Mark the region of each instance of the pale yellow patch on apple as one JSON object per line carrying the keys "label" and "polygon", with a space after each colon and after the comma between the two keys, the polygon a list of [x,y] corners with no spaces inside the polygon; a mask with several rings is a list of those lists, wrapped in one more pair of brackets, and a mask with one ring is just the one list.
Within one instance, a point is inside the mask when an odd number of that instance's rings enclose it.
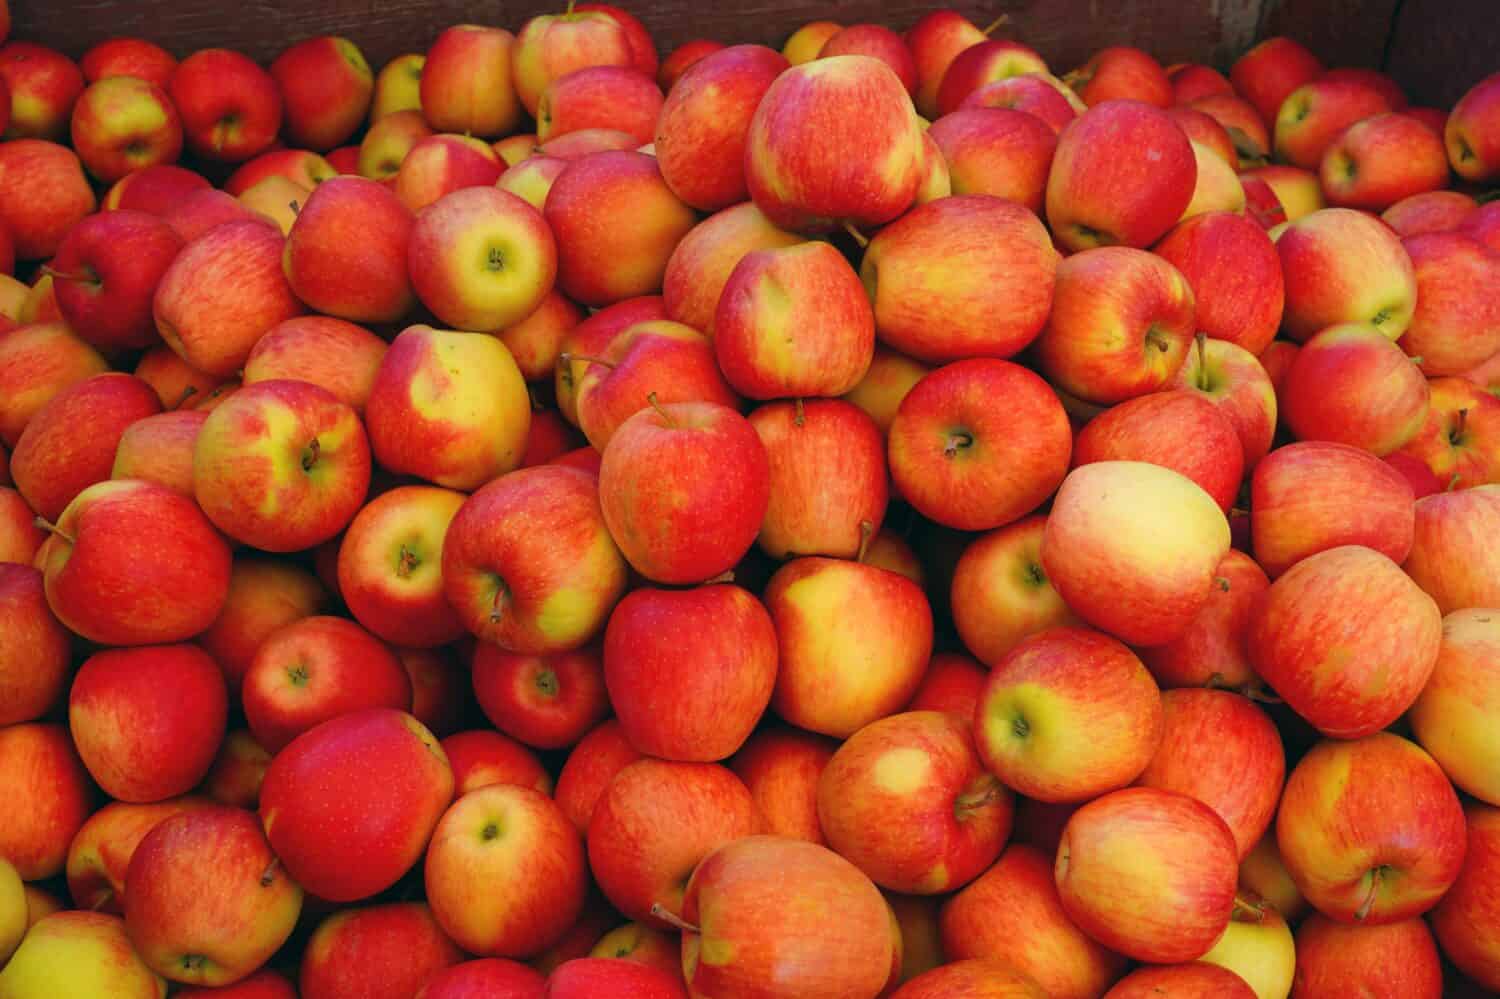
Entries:
{"label": "pale yellow patch on apple", "polygon": [[930,779],[932,766],[930,756],[920,749],[913,747],[899,747],[886,752],[877,759],[872,769],[873,780],[877,787],[892,794],[901,795],[911,794],[926,786]]}
{"label": "pale yellow patch on apple", "polygon": [[703,939],[699,951],[699,956],[702,962],[709,965],[721,967],[729,965],[734,960],[735,948],[730,941],[719,938]]}
{"label": "pale yellow patch on apple", "polygon": [[771,372],[787,378],[794,373],[795,355],[792,349],[794,338],[790,323],[792,304],[791,295],[780,281],[770,274],[762,276],[753,289],[751,310],[759,333],[755,340],[758,367],[764,372]]}
{"label": "pale yellow patch on apple", "polygon": [[4,963],[16,949],[25,933],[28,925],[28,908],[24,885],[16,869],[5,858],[0,858],[0,964]]}
{"label": "pale yellow patch on apple", "polygon": [[940,892],[950,887],[949,872],[946,864],[940,863],[935,866],[921,879],[919,886],[923,894]]}

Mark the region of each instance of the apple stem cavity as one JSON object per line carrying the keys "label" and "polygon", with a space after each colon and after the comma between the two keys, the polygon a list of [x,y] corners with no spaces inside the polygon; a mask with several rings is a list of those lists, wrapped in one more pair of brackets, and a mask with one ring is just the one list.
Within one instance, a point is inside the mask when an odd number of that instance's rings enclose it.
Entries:
{"label": "apple stem cavity", "polygon": [[1356,921],[1362,922],[1368,917],[1374,906],[1383,880],[1385,870],[1384,866],[1378,866],[1370,870],[1370,885],[1366,896],[1354,914]]}
{"label": "apple stem cavity", "polygon": [[678,423],[664,407],[659,401],[656,393],[652,392],[647,395],[647,400],[649,404],[656,412],[667,427],[674,429],[678,429]]}
{"label": "apple stem cavity", "polygon": [[43,265],[40,269],[41,273],[53,278],[54,282],[60,281],[95,284],[99,283],[96,276],[86,273],[71,273],[58,270],[48,265]]}
{"label": "apple stem cavity", "polygon": [[311,472],[318,462],[320,455],[320,442],[318,438],[314,437],[309,443],[304,450],[301,457],[301,466],[304,472]]}
{"label": "apple stem cavity", "polygon": [[613,362],[600,358],[592,356],[564,352],[559,355],[560,360],[566,363],[570,364],[575,361],[590,364],[596,364],[609,369],[614,369],[617,365]]}
{"label": "apple stem cavity", "polygon": [[98,912],[104,909],[111,901],[114,897],[114,891],[111,889],[105,889],[94,902],[90,907],[90,911]]}
{"label": "apple stem cavity", "polygon": [[34,517],[34,523],[37,527],[61,538],[70,545],[76,544],[76,539],[70,534],[62,530],[56,525],[41,516]]}
{"label": "apple stem cavity", "polygon": [[974,442],[972,434],[962,431],[951,432],[944,448],[944,456],[948,458],[955,458],[961,449],[966,449],[972,446]]}
{"label": "apple stem cavity", "polygon": [[955,800],[955,812],[958,818],[963,819],[975,811],[1001,800],[1005,795],[1005,788],[995,777],[988,777],[986,785],[980,789],[964,793]]}
{"label": "apple stem cavity", "polygon": [[1237,893],[1234,900],[1231,918],[1235,921],[1245,923],[1259,923],[1264,920],[1266,911],[1266,903],[1253,901]]}
{"label": "apple stem cavity", "polygon": [[403,544],[400,549],[396,573],[399,578],[408,578],[417,567],[421,565],[422,560],[418,554]]}
{"label": "apple stem cavity", "polygon": [[180,396],[170,408],[173,411],[178,410],[198,391],[195,386],[190,385],[185,387]]}
{"label": "apple stem cavity", "polygon": [[868,520],[861,520],[859,525],[860,539],[855,561],[860,564],[864,564],[868,555],[868,551],[874,535],[874,524]]}
{"label": "apple stem cavity", "polygon": [[1466,429],[1468,410],[1467,408],[1462,408],[1457,411],[1455,422],[1453,427],[1449,434],[1449,442],[1453,445],[1457,446],[1462,445]]}
{"label": "apple stem cavity", "polygon": [[869,239],[855,226],[850,222],[846,221],[842,224],[844,230],[862,250],[868,247],[869,243]]}
{"label": "apple stem cavity", "polygon": [[508,586],[504,581],[496,577],[495,582],[496,591],[489,614],[489,620],[491,624],[499,624],[503,618],[506,605],[509,601],[510,593]]}
{"label": "apple stem cavity", "polygon": [[658,903],[653,903],[649,914],[681,932],[696,934],[700,933],[699,927],[690,924],[677,915],[671,912]]}
{"label": "apple stem cavity", "polygon": [[273,883],[280,863],[279,858],[273,856],[272,860],[260,877],[259,882],[262,887],[270,887]]}

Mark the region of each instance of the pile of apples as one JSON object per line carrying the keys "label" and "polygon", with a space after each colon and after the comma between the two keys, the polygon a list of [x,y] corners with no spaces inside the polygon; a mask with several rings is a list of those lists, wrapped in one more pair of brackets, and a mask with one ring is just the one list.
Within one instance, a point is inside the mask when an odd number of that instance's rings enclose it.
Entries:
{"label": "pile of apples", "polygon": [[617,7],[585,3],[508,30],[462,24],[375,74],[347,39],[301,41],[265,68],[226,48],[176,58],[143,39],[116,39],[72,60],[21,40],[0,50],[0,999],[463,999],[1426,998],[1500,985],[1500,205],[1500,73],[1480,82],[1450,111],[1416,107],[1380,72],[1327,68],[1295,40],[1266,39],[1221,73],[1115,46],[1059,79],[1036,50],[940,10],[908,29],[814,22],[775,49],[696,40],[661,59],[642,21]]}

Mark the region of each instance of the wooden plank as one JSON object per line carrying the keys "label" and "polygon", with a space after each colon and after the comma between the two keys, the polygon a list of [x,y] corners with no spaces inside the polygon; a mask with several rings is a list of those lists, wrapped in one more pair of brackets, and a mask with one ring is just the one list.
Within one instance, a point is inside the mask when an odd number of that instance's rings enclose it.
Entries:
{"label": "wooden plank", "polygon": [[1303,43],[1329,66],[1380,67],[1395,13],[1403,0],[1269,0],[1262,19],[1261,36],[1286,35]]}
{"label": "wooden plank", "polygon": [[1387,50],[1386,69],[1405,85],[1414,103],[1448,108],[1484,76],[1500,71],[1500,4],[1493,0],[1403,0]]}

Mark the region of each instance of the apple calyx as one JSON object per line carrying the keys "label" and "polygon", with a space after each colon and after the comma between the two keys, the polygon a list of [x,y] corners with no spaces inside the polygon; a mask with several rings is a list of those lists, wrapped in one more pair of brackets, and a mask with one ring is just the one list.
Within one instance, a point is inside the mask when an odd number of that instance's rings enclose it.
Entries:
{"label": "apple calyx", "polygon": [[664,908],[660,903],[653,903],[650,910],[650,914],[668,925],[682,932],[696,934],[701,933],[700,928],[687,922],[677,915]]}
{"label": "apple calyx", "polygon": [[864,564],[868,554],[868,550],[874,535],[874,524],[868,520],[861,520],[859,526],[861,538],[857,552],[855,561],[860,564]]}
{"label": "apple calyx", "polygon": [[955,431],[950,433],[943,451],[944,456],[951,459],[957,456],[959,451],[971,447],[974,443],[973,435],[965,431]]}
{"label": "apple calyx", "polygon": [[870,240],[853,223],[846,220],[842,224],[843,230],[852,238],[859,248],[863,250],[868,247]]}
{"label": "apple calyx", "polygon": [[1384,864],[1371,869],[1369,873],[1369,886],[1366,896],[1354,914],[1356,922],[1362,922],[1368,917],[1374,906],[1387,868]]}
{"label": "apple calyx", "polygon": [[36,516],[33,522],[36,527],[56,536],[61,538],[70,545],[76,544],[76,540],[74,536],[64,531],[50,521],[41,516]]}
{"label": "apple calyx", "polygon": [[656,393],[652,392],[647,394],[647,402],[656,412],[666,426],[673,429],[677,429],[678,425],[671,415],[665,409],[659,401]]}
{"label": "apple calyx", "polygon": [[304,449],[301,456],[300,463],[304,472],[311,472],[319,460],[321,449],[319,438],[314,437]]}
{"label": "apple calyx", "polygon": [[1463,446],[1468,412],[1467,408],[1457,410],[1454,424],[1448,435],[1449,443],[1454,446]]}
{"label": "apple calyx", "polygon": [[422,564],[422,560],[418,554],[403,543],[400,548],[396,570],[398,578],[408,578],[416,568]]}
{"label": "apple calyx", "polygon": [[1145,345],[1148,347],[1154,347],[1159,351],[1166,354],[1170,349],[1170,342],[1154,325],[1147,329],[1145,337]]}
{"label": "apple calyx", "polygon": [[544,695],[548,697],[556,697],[560,691],[560,683],[556,672],[550,669],[544,669],[537,674],[534,681],[536,688]]}
{"label": "apple calyx", "polygon": [[115,894],[112,888],[104,888],[89,909],[94,912],[98,912],[104,909],[111,901]]}

